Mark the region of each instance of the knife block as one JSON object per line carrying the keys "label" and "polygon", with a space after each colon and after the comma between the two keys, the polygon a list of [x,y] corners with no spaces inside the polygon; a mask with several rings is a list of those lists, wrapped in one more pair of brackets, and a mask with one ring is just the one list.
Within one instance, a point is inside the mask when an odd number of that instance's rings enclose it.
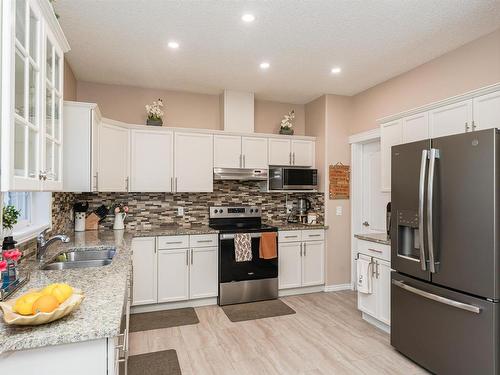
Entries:
{"label": "knife block", "polygon": [[90,215],[86,217],[85,222],[85,230],[98,230],[98,226],[100,219],[101,218],[94,213],[91,213]]}

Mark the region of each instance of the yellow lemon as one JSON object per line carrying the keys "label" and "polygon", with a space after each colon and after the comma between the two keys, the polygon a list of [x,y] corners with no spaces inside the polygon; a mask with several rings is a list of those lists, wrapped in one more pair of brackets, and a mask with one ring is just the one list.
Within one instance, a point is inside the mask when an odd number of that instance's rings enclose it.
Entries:
{"label": "yellow lemon", "polygon": [[50,284],[41,290],[41,293],[44,295],[51,295],[54,288],[55,288],[59,285],[56,283],[52,283],[54,284]]}
{"label": "yellow lemon", "polygon": [[64,300],[68,299],[73,293],[73,289],[70,285],[63,283],[62,283],[58,285],[58,290],[59,290],[63,293],[64,297]]}
{"label": "yellow lemon", "polygon": [[56,309],[59,305],[57,298],[51,295],[43,295],[37,299],[33,304],[32,309],[32,313],[35,314],[39,312],[45,312],[49,313]]}
{"label": "yellow lemon", "polygon": [[18,298],[15,303],[13,309],[13,311],[19,314],[24,315],[31,315],[32,313],[32,308],[34,303],[38,298],[42,296],[42,294],[38,292],[34,292],[32,293],[28,293]]}
{"label": "yellow lemon", "polygon": [[65,295],[64,294],[60,288],[57,287],[53,289],[50,295],[55,297],[58,300],[59,304],[63,303],[66,299]]}

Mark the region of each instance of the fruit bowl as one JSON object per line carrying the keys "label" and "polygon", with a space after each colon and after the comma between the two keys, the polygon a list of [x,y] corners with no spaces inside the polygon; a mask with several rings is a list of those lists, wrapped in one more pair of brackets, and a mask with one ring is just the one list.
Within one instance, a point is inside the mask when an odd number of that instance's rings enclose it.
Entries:
{"label": "fruit bowl", "polygon": [[[43,312],[39,312],[33,315],[21,315],[14,312],[13,309],[16,299],[12,299],[4,302],[0,302],[0,308],[3,312],[3,318],[6,324],[13,325],[39,325],[49,323],[59,319],[69,314],[79,306],[84,299],[84,295],[82,291],[77,289],[73,289],[73,294],[56,308],[56,309],[49,313]],[[33,289],[27,293],[39,291],[37,289]]]}

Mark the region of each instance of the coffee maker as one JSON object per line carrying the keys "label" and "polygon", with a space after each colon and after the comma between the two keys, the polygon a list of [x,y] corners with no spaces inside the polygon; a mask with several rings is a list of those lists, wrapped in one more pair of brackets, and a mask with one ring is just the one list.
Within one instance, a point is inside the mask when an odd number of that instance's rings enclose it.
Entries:
{"label": "coffee maker", "polygon": [[307,214],[308,212],[311,208],[311,204],[310,200],[305,197],[302,197],[297,200],[297,221],[301,223],[307,223]]}

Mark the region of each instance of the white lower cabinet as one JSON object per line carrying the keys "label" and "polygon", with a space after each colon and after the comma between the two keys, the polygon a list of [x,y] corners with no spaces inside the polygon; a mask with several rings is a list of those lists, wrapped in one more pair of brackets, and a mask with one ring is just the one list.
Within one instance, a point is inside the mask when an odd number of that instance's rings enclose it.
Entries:
{"label": "white lower cabinet", "polygon": [[192,248],[190,258],[189,287],[189,299],[215,297],[218,293],[218,247],[202,247],[200,248]]}
{"label": "white lower cabinet", "polygon": [[189,249],[170,249],[166,250],[158,250],[158,303],[180,301],[189,299]]}
{"label": "white lower cabinet", "polygon": [[[279,289],[285,289],[312,286],[320,285],[324,284],[324,230],[307,230],[299,231],[285,231],[279,232]],[[317,238],[317,240],[309,240],[309,239]]]}
{"label": "white lower cabinet", "polygon": [[189,235],[134,238],[133,243],[133,268],[134,272],[133,295],[133,306],[215,297],[218,295],[218,251],[216,234],[208,234],[206,235]]}
{"label": "white lower cabinet", "polygon": [[[372,291],[370,294],[358,292],[358,309],[364,313],[374,318],[390,327],[390,293],[391,289],[390,284],[391,280],[390,255],[390,250],[388,245],[384,245],[371,242],[358,240],[358,258],[366,260],[371,263],[371,271],[369,276],[372,284]],[[373,252],[377,252],[378,256],[373,256]]]}

